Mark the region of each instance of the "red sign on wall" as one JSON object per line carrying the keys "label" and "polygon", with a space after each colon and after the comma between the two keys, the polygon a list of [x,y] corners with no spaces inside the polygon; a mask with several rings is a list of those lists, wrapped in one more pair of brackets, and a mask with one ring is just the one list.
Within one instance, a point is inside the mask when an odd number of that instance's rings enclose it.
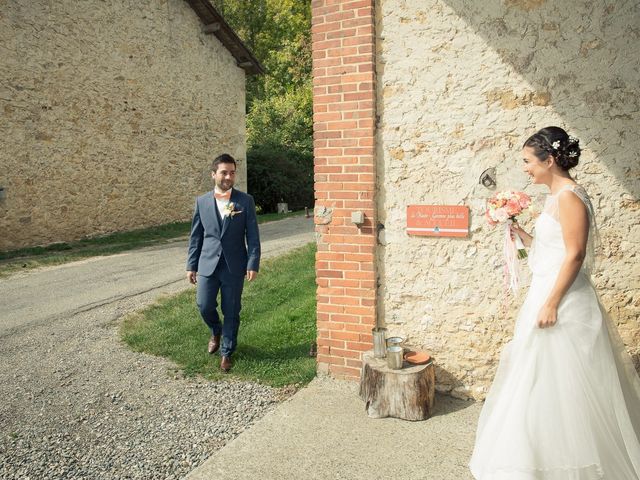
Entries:
{"label": "red sign on wall", "polygon": [[464,237],[468,236],[469,230],[469,210],[467,206],[451,205],[409,205],[407,208],[407,225],[406,232],[411,235],[449,237]]}

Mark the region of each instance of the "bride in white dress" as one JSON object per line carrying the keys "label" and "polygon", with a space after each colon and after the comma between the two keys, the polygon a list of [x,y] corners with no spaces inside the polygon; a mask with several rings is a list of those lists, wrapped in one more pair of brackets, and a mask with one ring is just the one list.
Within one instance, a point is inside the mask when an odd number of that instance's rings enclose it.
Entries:
{"label": "bride in white dress", "polygon": [[470,468],[476,480],[640,480],[640,379],[616,329],[600,304],[590,278],[597,233],[592,205],[584,189],[573,181],[567,170],[577,165],[580,152],[578,142],[559,127],[546,127],[528,139],[523,149],[524,169],[534,183],[546,185],[550,191],[543,212],[536,221],[534,237],[515,225],[511,228],[531,249],[529,258],[532,280],[527,296],[517,318],[513,339],[503,350],[496,376],[480,416]]}

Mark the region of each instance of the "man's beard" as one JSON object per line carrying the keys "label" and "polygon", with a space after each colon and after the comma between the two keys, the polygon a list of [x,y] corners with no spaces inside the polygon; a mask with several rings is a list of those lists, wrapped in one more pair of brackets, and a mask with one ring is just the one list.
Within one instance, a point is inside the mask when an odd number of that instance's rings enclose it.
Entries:
{"label": "man's beard", "polygon": [[221,190],[226,191],[232,188],[234,184],[232,181],[225,181],[217,183],[216,182],[216,186]]}

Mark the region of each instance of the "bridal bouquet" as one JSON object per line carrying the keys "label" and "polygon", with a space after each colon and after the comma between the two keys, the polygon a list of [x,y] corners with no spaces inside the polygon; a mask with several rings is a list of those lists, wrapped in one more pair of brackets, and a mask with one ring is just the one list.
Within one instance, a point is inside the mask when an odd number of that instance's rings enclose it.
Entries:
{"label": "bridal bouquet", "polygon": [[486,217],[488,222],[492,227],[500,224],[504,224],[504,246],[503,250],[505,258],[505,277],[509,279],[508,283],[511,290],[515,292],[518,288],[517,262],[516,257],[520,259],[526,258],[527,254],[523,243],[518,235],[512,235],[510,225],[515,222],[518,215],[530,208],[531,202],[531,198],[525,193],[512,190],[506,190],[495,194],[487,200],[487,204]]}

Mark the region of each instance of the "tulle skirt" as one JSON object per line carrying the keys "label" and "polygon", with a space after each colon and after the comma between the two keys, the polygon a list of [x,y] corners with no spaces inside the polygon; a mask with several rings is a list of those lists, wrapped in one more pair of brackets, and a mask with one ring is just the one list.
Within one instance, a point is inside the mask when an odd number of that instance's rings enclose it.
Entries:
{"label": "tulle skirt", "polygon": [[640,480],[640,380],[616,330],[604,312],[588,276],[581,272],[559,306],[557,324],[551,328],[541,329],[536,326],[537,314],[554,284],[556,275],[534,275],[528,294],[518,316],[513,339],[503,350],[496,376],[480,416],[474,450],[470,463],[471,472],[477,480]]}

